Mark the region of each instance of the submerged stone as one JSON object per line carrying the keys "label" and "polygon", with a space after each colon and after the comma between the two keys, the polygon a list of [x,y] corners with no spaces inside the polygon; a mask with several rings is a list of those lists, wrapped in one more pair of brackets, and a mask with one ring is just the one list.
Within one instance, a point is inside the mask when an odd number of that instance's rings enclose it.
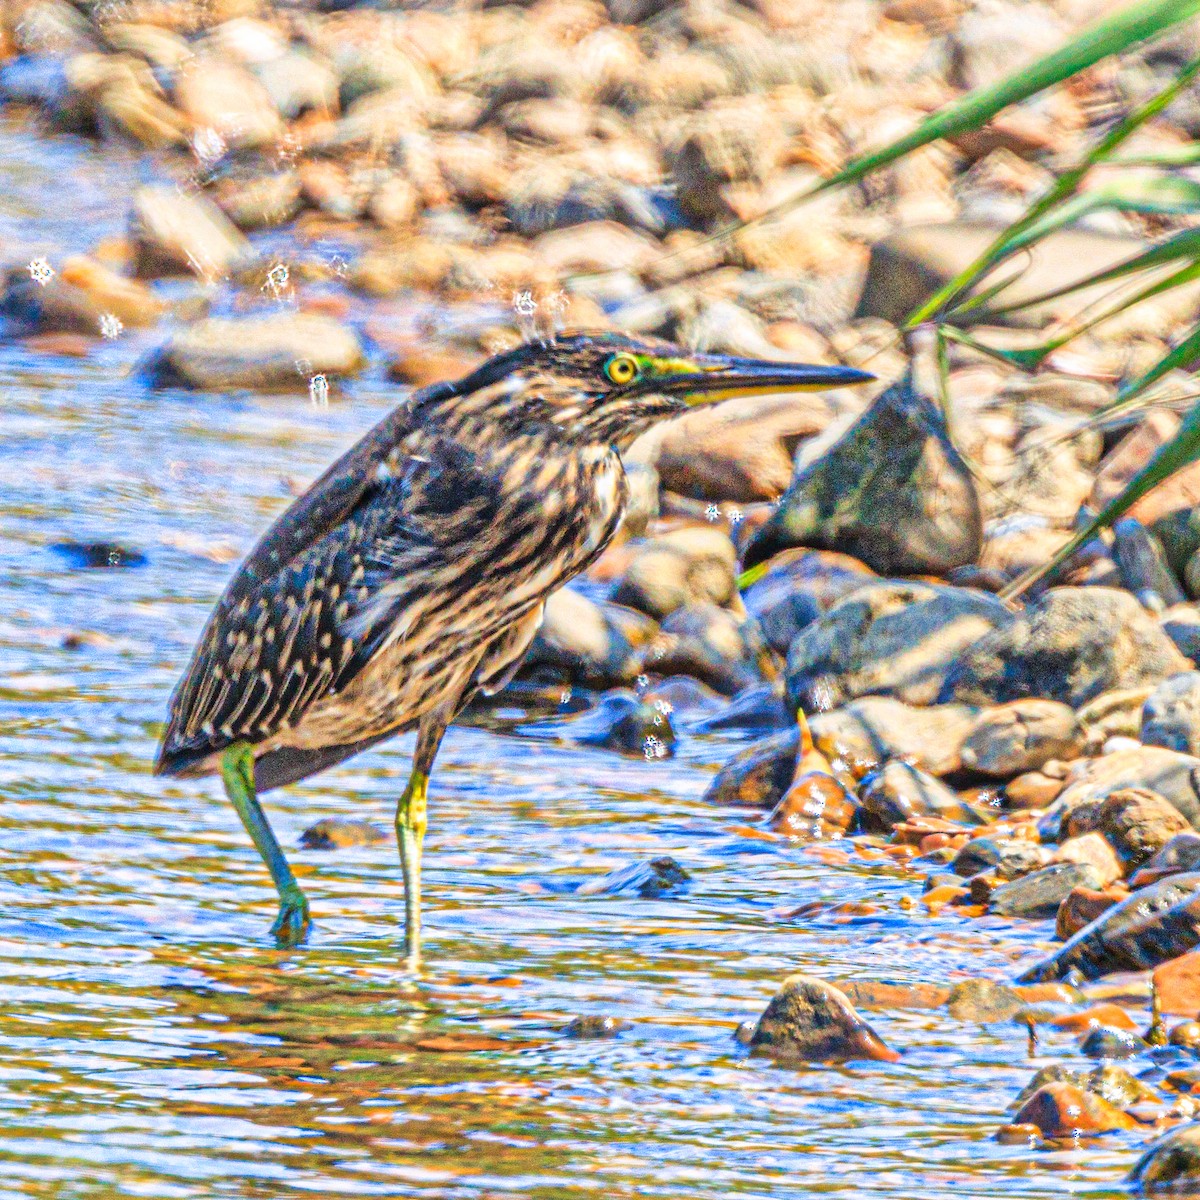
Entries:
{"label": "submerged stone", "polygon": [[1051,864],[995,888],[991,895],[989,907],[994,914],[1007,917],[1050,918],[1056,916],[1059,906],[1076,887],[1097,887],[1099,882],[1093,866],[1083,863],[1064,862]]}
{"label": "submerged stone", "polygon": [[1027,1124],[1036,1126],[1045,1138],[1054,1139],[1100,1134],[1135,1127],[1137,1122],[1101,1097],[1064,1080],[1046,1084],[1031,1096],[1014,1115],[1013,1124]]}
{"label": "submerged stone", "polygon": [[374,844],[387,840],[387,833],[369,821],[334,817],[322,819],[305,830],[300,836],[300,846],[310,849],[333,850]]}
{"label": "submerged stone", "polygon": [[779,993],[772,999],[756,1025],[749,1044],[753,1051],[788,1061],[840,1061],[863,1059],[892,1062],[899,1059],[899,1054],[887,1046],[855,1010],[849,999],[834,985],[813,977],[797,974],[786,979]]}
{"label": "submerged stone", "polygon": [[1192,1124],[1173,1130],[1149,1147],[1132,1170],[1128,1180],[1139,1192],[1149,1195],[1200,1196],[1200,1124]]}
{"label": "submerged stone", "polygon": [[686,887],[692,876],[668,855],[645,862],[633,863],[613,871],[598,879],[585,882],[576,892],[580,895],[605,894],[610,895],[631,894],[648,899],[669,897],[680,894]]}

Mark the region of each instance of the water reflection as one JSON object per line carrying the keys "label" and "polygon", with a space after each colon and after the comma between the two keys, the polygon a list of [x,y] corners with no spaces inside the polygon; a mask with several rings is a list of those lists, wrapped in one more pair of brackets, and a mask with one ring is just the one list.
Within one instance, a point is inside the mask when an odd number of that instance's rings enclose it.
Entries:
{"label": "water reflection", "polygon": [[[573,746],[549,724],[541,738],[513,734],[514,713],[451,732],[438,765],[427,857],[428,974],[416,981],[403,972],[398,939],[402,892],[394,845],[291,853],[318,921],[310,945],[282,954],[265,942],[275,903],[262,866],[214,784],[152,780],[148,767],[168,691],[229,568],[274,511],[385,409],[392,393],[370,377],[328,408],[298,398],[146,393],[130,374],[147,345],[129,337],[73,361],[0,345],[4,432],[0,450],[0,1197],[273,1197],[286,1194],[470,1197],[868,1195],[872,1197],[1117,1195],[1133,1141],[1047,1156],[990,1140],[1007,1104],[1032,1072],[1022,1027],[964,1027],[937,1011],[872,1014],[886,1040],[905,1051],[901,1062],[794,1071],[744,1057],[731,1036],[791,971],[943,982],[969,972],[1002,975],[1031,944],[1028,930],[908,913],[898,902],[916,889],[896,868],[852,855],[842,864],[745,831],[745,814],[714,813],[698,800],[733,739],[682,737],[677,758],[649,763]],[[0,124],[0,150],[15,184],[0,200],[0,236],[77,250],[118,229],[125,185],[69,138],[51,146]],[[321,816],[369,818],[388,830],[409,747],[406,738],[268,800],[284,845]],[[684,897],[658,900],[578,894],[562,886],[659,854],[675,856],[693,876]],[[49,547],[104,540],[146,555],[145,567],[82,569]],[[578,1015],[614,1015],[629,1025],[612,1039],[573,1040],[563,1030]],[[874,909],[849,918],[779,914],[825,899],[870,901]],[[68,220],[50,200],[64,171],[79,172],[79,210]],[[1059,1057],[1069,1041],[1044,1042]]]}

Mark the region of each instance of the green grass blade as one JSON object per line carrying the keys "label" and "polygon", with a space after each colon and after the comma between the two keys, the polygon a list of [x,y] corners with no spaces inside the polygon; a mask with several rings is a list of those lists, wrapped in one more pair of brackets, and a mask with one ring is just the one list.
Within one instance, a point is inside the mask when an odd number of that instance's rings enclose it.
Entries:
{"label": "green grass blade", "polygon": [[[1162,112],[1200,73],[1200,57],[1188,63],[1166,87],[1116,125],[1088,152],[1077,166],[1062,173],[1048,191],[1032,205],[1025,215],[999,234],[985,251],[908,315],[903,325],[905,330],[930,320],[945,309],[950,302],[1012,253],[1028,245],[1026,236],[1044,217],[1074,194],[1095,165],[1110,158],[1117,148],[1148,120]],[[1187,6],[1200,11],[1200,0],[1188,0]]]}
{"label": "green grass blade", "polygon": [[991,311],[991,316],[997,316],[1019,311],[1058,299],[1073,292],[1117,281],[1126,276],[1145,270],[1149,270],[1183,258],[1200,260],[1200,228],[1189,228],[1147,250],[1106,269],[1059,288]]}
{"label": "green grass blade", "polygon": [[973,91],[922,121],[912,132],[880,150],[859,157],[817,187],[822,190],[851,183],[933,141],[979,128],[1001,111],[1076,75],[1103,59],[1122,52],[1200,14],[1200,0],[1140,0],[1099,21],[1055,51],[993,85]]}
{"label": "green grass blade", "polygon": [[[1196,405],[1190,411],[1174,437],[1158,449],[1150,461],[1103,510],[1045,563],[1024,573],[1000,592],[1002,599],[1015,599],[1035,583],[1053,573],[1082,546],[1118,520],[1140,499],[1179,470],[1200,458],[1200,405]],[[1120,404],[1128,404],[1170,370],[1200,358],[1200,325],[1147,373],[1119,393],[1118,402],[1103,412],[1110,416]]]}

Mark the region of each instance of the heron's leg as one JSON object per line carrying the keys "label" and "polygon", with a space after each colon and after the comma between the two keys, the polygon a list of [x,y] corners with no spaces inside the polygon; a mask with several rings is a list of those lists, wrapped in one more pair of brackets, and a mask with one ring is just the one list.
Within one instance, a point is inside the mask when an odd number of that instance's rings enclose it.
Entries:
{"label": "heron's leg", "polygon": [[421,880],[422,848],[427,822],[427,789],[430,772],[446,727],[445,721],[439,718],[420,725],[409,781],[397,805],[395,823],[405,886],[405,950],[409,967],[415,969],[420,965],[421,921]]}
{"label": "heron's leg", "polygon": [[310,921],[308,904],[274,835],[256,796],[254,782],[254,756],[252,747],[245,743],[236,743],[225,750],[221,757],[221,772],[226,791],[241,820],[269,870],[280,897],[279,915],[270,930],[280,946],[292,946],[302,941],[308,932]]}

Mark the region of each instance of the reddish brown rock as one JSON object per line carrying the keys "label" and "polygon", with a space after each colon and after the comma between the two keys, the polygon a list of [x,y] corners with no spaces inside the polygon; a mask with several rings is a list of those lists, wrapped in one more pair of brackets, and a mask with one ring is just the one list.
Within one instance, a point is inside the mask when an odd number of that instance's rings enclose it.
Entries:
{"label": "reddish brown rock", "polygon": [[838,980],[838,986],[855,1005],[868,1008],[925,1010],[941,1007],[949,999],[950,988],[927,983],[903,984],[877,980]]}
{"label": "reddish brown rock", "polygon": [[1065,940],[1096,919],[1104,912],[1127,897],[1129,891],[1123,886],[1115,884],[1100,890],[1081,886],[1073,889],[1060,905],[1056,920],[1056,935],[1061,939]]}
{"label": "reddish brown rock", "polygon": [[1013,1125],[1033,1125],[1047,1138],[1053,1139],[1100,1134],[1135,1127],[1137,1122],[1107,1101],[1068,1082],[1063,1081],[1048,1083],[1031,1096],[1014,1116]]}
{"label": "reddish brown rock", "polygon": [[813,770],[798,775],[783,798],[766,819],[771,829],[791,837],[819,840],[840,836],[853,828],[858,818],[860,807],[856,798],[846,787],[829,773]]}
{"label": "reddish brown rock", "polygon": [[1155,967],[1152,976],[1160,1010],[1165,1014],[1193,1017],[1200,1016],[1200,951],[1192,951]]}

